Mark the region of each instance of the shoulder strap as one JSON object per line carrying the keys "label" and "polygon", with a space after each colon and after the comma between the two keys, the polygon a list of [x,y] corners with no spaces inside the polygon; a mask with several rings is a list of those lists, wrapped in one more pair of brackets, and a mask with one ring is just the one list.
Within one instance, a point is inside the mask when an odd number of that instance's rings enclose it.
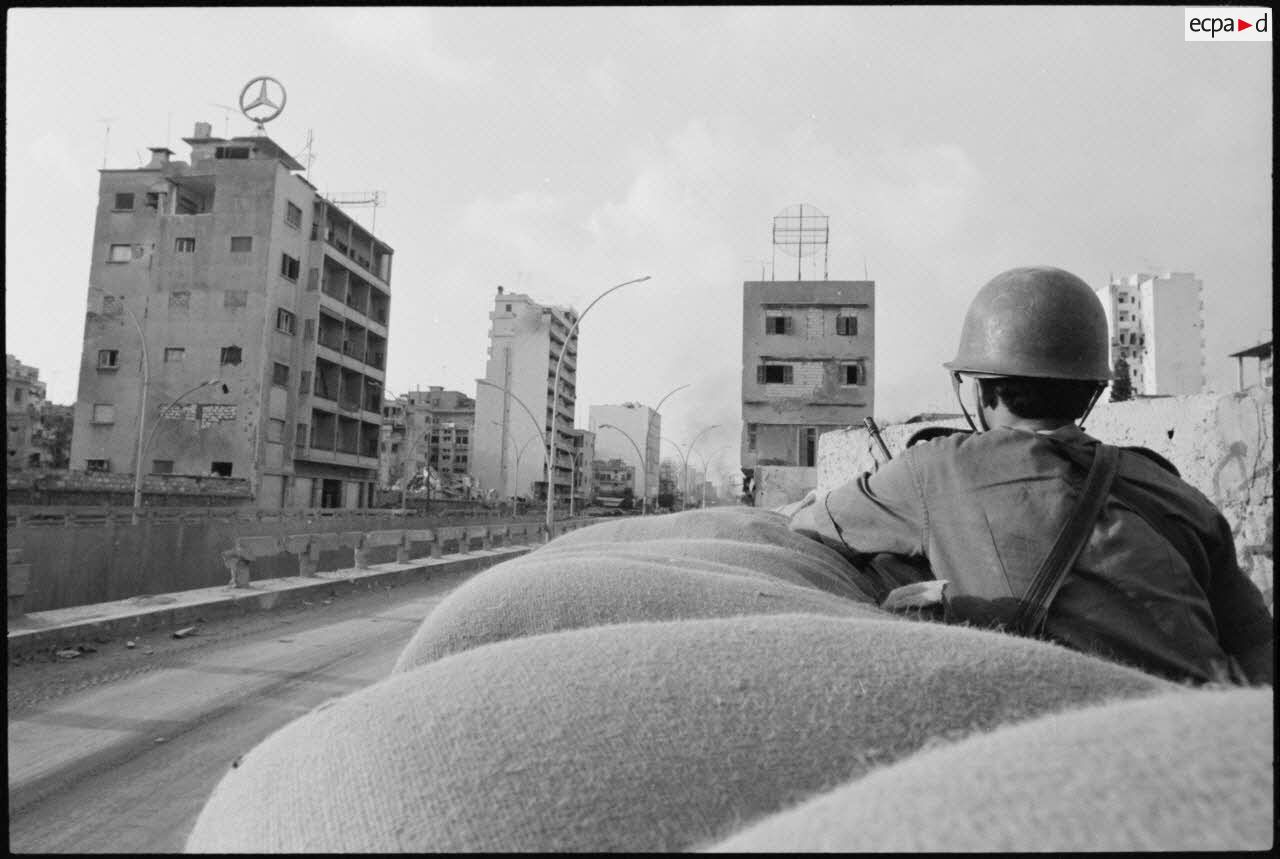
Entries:
{"label": "shoulder strap", "polygon": [[1038,635],[1043,625],[1050,605],[1086,542],[1108,495],[1118,467],[1119,448],[1099,443],[1080,498],[1036,572],[1013,622],[1013,628],[1025,635]]}

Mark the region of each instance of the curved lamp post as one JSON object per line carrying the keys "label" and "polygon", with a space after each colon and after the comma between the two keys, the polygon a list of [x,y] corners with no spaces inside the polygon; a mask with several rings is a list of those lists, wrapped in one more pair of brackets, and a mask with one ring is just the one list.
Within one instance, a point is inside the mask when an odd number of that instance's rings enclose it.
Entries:
{"label": "curved lamp post", "polygon": [[[538,436],[530,436],[517,450],[514,438],[510,439],[511,446],[515,454],[515,479],[518,487],[518,483],[520,471],[520,463],[523,453],[531,442],[535,440]],[[509,494],[513,502],[513,512],[516,494],[514,491]],[[498,421],[491,421],[491,423],[502,428],[502,423]],[[506,491],[506,485],[502,488]]]}
{"label": "curved lamp post", "polygon": [[[548,449],[547,435],[543,428],[527,405],[516,395],[504,386],[485,379],[476,379],[478,384],[494,388],[501,391],[506,395],[512,398],[525,412],[529,417],[542,442],[542,448],[544,452]],[[548,483],[550,486],[550,463],[546,464],[548,476]],[[551,540],[551,535],[548,530],[547,540]]]}
{"label": "curved lamp post", "polygon": [[[141,463],[145,452],[149,447],[160,424],[159,416],[144,440],[141,433],[142,427],[142,419],[140,415],[139,426],[139,442],[137,450],[137,466],[135,470],[135,476],[132,520],[136,524],[138,517],[138,513],[142,505],[143,472]],[[200,389],[212,385],[221,384],[223,394],[230,392],[228,386],[218,377],[201,382],[162,407],[161,412],[179,403],[182,399]],[[143,395],[145,399],[145,381]]]}
{"label": "curved lamp post", "polygon": [[[711,430],[721,425],[712,425],[705,428],[695,435],[693,439],[686,448],[686,451],[691,454],[694,446],[702,436]],[[687,498],[687,482],[688,474],[687,461],[686,459],[684,474],[684,488],[683,493]]]}
{"label": "curved lamp post", "polygon": [[598,428],[611,428],[617,431],[626,437],[636,450],[643,473],[643,478],[641,483],[642,493],[642,508],[641,515],[645,515],[647,511],[647,463],[645,458],[638,445],[630,435],[620,428],[615,425],[607,423],[601,423]]}
{"label": "curved lamp post", "polygon": [[[686,456],[684,452],[675,441],[669,438],[663,438],[662,441],[672,444],[680,458],[683,470],[687,475],[687,463]],[[682,489],[681,494],[681,510],[684,506],[684,495]]]}
{"label": "curved lamp post", "polygon": [[[554,538],[554,487],[555,453],[553,447],[558,430],[557,426],[560,374],[567,347],[581,321],[596,303],[612,292],[625,286],[649,280],[651,276],[647,275],[612,286],[596,297],[574,321],[566,335],[560,349],[554,373],[551,406],[551,430],[545,442],[547,453],[546,459],[547,477],[546,524],[548,539]],[[573,487],[569,487],[571,496]]]}
{"label": "curved lamp post", "polygon": [[734,445],[726,445],[717,449],[709,460],[699,453],[698,456],[702,463],[704,470],[702,486],[702,494],[701,507],[705,509],[706,503],[706,483],[709,482],[709,461],[712,465],[717,462],[724,451],[731,449]]}

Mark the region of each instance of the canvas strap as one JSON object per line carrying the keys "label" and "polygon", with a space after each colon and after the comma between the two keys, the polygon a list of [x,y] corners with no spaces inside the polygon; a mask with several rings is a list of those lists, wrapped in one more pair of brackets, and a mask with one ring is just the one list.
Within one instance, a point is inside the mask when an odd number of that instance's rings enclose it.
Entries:
{"label": "canvas strap", "polygon": [[1098,443],[1080,498],[1036,572],[1012,624],[1013,629],[1027,635],[1039,635],[1045,621],[1049,607],[1084,546],[1108,496],[1118,467],[1119,447]]}

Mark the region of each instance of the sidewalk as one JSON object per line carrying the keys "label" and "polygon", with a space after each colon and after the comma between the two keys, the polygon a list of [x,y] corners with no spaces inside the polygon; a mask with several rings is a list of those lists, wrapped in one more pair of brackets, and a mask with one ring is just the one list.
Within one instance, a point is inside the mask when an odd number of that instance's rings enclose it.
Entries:
{"label": "sidewalk", "polygon": [[7,620],[8,655],[10,660],[63,645],[70,645],[96,638],[110,639],[154,630],[179,629],[190,624],[289,606],[319,595],[398,585],[435,574],[480,570],[531,551],[535,545],[515,545],[508,547],[476,550],[434,558],[414,559],[406,564],[384,563],[365,569],[352,568],[318,573],[315,577],[286,577],[253,581],[248,588],[214,587],[31,613]]}

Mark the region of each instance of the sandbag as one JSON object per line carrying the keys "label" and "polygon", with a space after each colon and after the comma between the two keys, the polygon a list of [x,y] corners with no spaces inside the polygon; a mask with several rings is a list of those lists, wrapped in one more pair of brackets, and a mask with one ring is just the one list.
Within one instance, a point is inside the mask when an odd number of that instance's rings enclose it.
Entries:
{"label": "sandbag", "polygon": [[1056,713],[917,754],[759,822],[708,848],[706,852],[920,852],[1247,851],[1274,849],[1273,692],[1270,688],[1228,691],[1192,690]]}
{"label": "sandbag", "polygon": [[1172,690],[1167,681],[1045,643],[991,632],[925,623],[803,613],[593,626],[492,642],[429,661],[309,713],[266,739],[221,780],[197,820],[187,847],[192,852],[611,851],[685,850],[722,839],[741,827],[920,751],[925,745],[1075,707]]}

